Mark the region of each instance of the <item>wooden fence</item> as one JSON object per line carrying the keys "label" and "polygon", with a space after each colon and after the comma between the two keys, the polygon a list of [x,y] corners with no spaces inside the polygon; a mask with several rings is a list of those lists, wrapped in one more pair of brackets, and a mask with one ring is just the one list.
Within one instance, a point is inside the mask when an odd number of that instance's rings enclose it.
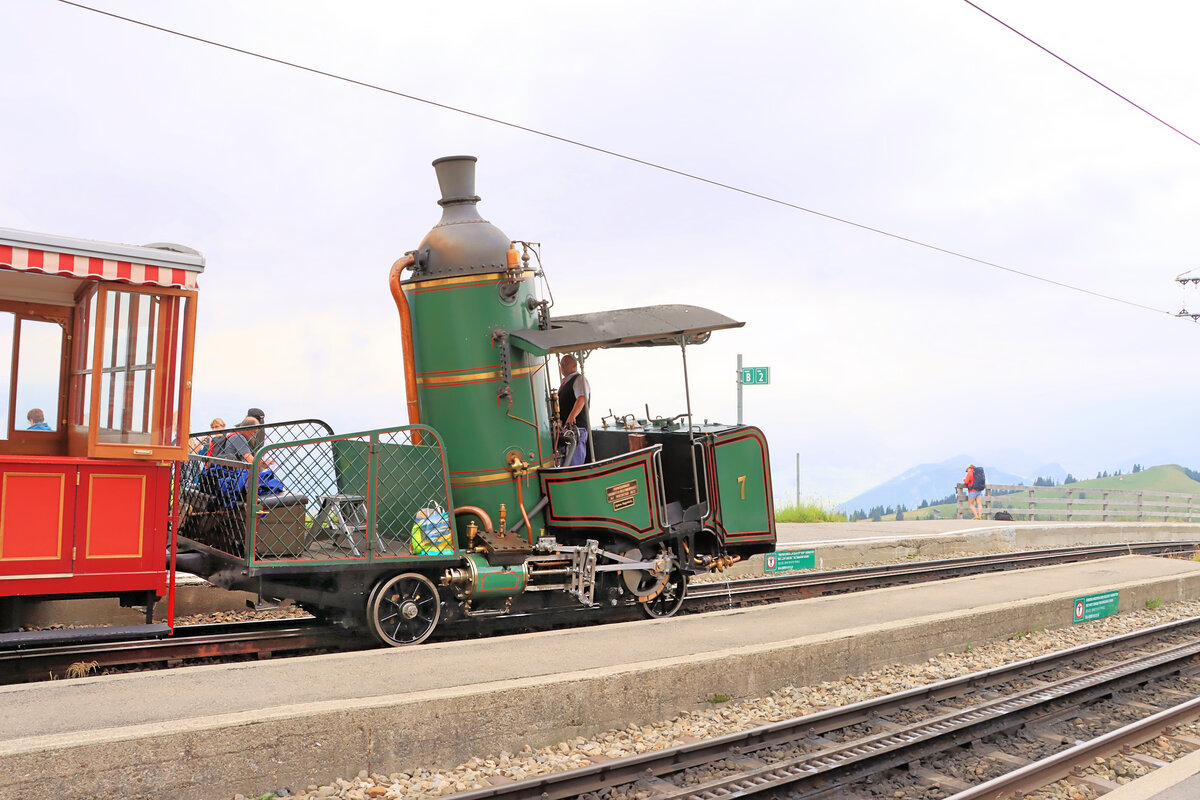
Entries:
{"label": "wooden fence", "polygon": [[[1200,495],[1147,491],[1088,488],[999,485],[988,485],[981,498],[984,518],[994,519],[997,512],[1005,511],[1015,520],[1118,521],[1168,521],[1193,522],[1200,514]],[[965,485],[960,483],[956,485],[957,516],[960,520],[971,516]]]}

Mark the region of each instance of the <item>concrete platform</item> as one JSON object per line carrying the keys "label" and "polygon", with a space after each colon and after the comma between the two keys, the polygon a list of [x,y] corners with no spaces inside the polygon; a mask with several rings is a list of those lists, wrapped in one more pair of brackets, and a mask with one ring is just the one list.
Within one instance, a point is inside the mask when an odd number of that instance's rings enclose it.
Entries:
{"label": "concrete platform", "polygon": [[1194,752],[1147,775],[1104,795],[1105,800],[1195,800],[1200,797],[1200,751]]}
{"label": "concrete platform", "polygon": [[0,799],[41,796],[54,786],[54,797],[219,798],[277,787],[322,783],[363,770],[386,773],[422,766],[452,766],[472,756],[541,745],[628,724],[650,722],[704,706],[715,694],[737,699],[758,696],[785,685],[802,685],[855,674],[886,663],[909,662],[1035,629],[1070,625],[1074,598],[1117,589],[1121,610],[1142,609],[1149,600],[1166,602],[1200,598],[1200,563],[1132,556],[1104,561],[1034,569],[672,619],[327,656],[62,681],[0,689]]}
{"label": "concrete platform", "polygon": [[[814,549],[818,569],[835,569],[865,562],[884,562],[906,560],[935,560],[953,554],[972,554],[1126,542],[1200,540],[1200,523],[1155,523],[1034,522],[979,520],[917,520],[919,521],[832,523],[784,523],[777,525],[779,548]],[[735,567],[731,574],[762,574],[762,559],[761,555]]]}

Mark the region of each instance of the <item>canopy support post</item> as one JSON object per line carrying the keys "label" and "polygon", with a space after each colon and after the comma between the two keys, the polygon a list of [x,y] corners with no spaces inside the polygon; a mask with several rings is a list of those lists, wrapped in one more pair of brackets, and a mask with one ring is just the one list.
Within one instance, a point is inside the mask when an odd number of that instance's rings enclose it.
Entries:
{"label": "canopy support post", "polygon": [[693,476],[693,487],[697,505],[701,502],[699,476],[696,459],[695,438],[690,397],[690,386],[686,356],[687,338],[685,334],[677,339],[680,346],[683,366],[686,409],[688,424],[688,428]]}

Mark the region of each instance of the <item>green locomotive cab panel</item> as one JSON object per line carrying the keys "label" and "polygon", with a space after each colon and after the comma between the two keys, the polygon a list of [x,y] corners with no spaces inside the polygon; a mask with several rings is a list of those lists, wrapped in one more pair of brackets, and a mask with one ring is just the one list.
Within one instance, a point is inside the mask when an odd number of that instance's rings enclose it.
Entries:
{"label": "green locomotive cab panel", "polygon": [[705,447],[712,516],[710,524],[719,534],[731,551],[742,553],[764,552],[773,549],[776,534],[767,442],[760,429],[753,427],[737,427],[708,436]]}
{"label": "green locomotive cab panel", "polygon": [[[675,524],[685,517],[698,519],[707,513],[707,494],[703,469],[694,468],[693,456],[701,457],[700,443],[693,441],[686,428],[650,425],[639,429],[599,428],[591,431],[596,458],[602,460],[627,452],[633,452],[646,447],[659,447],[658,470],[663,489],[664,517],[668,524]],[[698,476],[701,483],[698,491],[695,483]]]}
{"label": "green locomotive cab panel", "polygon": [[612,531],[640,540],[652,538],[664,531],[661,465],[661,444],[578,466],[547,469],[538,472],[542,491],[548,499],[546,507],[547,522],[551,529],[589,532]]}
{"label": "green locomotive cab panel", "polygon": [[660,447],[659,472],[663,484],[664,518],[669,526],[683,521],[699,521],[703,529],[734,554],[745,556],[773,549],[776,534],[770,477],[769,454],[765,437],[757,427],[713,424],[695,425],[691,430],[667,420],[640,420],[631,427],[604,428],[591,431],[597,458],[608,458],[618,453],[649,446]]}

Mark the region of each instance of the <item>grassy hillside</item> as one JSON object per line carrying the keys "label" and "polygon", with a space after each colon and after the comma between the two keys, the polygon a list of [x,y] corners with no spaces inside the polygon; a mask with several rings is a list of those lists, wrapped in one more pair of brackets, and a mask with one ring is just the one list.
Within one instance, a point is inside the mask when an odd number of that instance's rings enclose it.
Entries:
{"label": "grassy hillside", "polygon": [[[1097,479],[1081,480],[1066,487],[1047,487],[1048,491],[1058,490],[1057,496],[1065,497],[1065,488],[1077,490],[1117,490],[1136,491],[1136,490],[1200,495],[1200,483],[1187,476],[1182,467],[1175,465],[1160,465],[1134,473]],[[935,517],[939,514],[943,518],[954,518],[956,514],[956,506],[952,503],[905,512],[904,519],[925,519]],[[895,519],[893,515],[882,519]]]}

